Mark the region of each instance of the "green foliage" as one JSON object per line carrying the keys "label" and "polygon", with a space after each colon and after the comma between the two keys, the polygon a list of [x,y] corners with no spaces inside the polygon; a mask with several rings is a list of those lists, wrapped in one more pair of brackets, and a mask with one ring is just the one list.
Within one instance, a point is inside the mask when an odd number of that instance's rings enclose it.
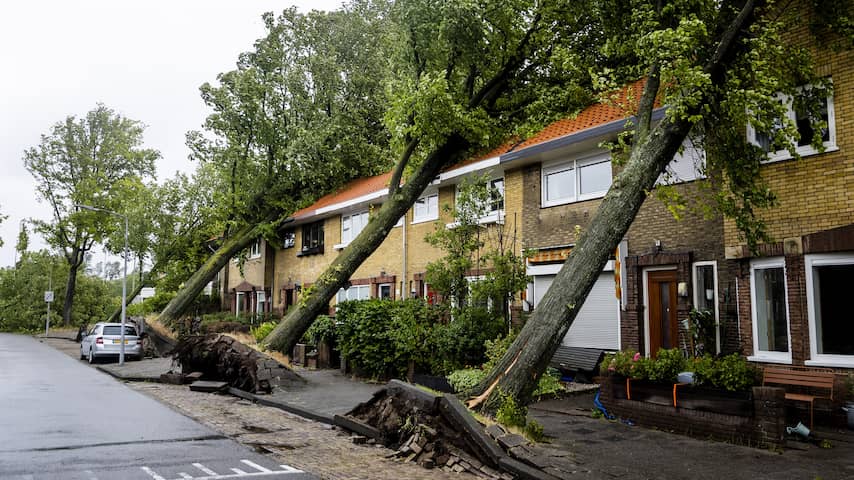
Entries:
{"label": "green foliage", "polygon": [[724,357],[716,358],[708,356],[695,359],[691,366],[694,372],[697,383],[731,391],[746,391],[759,383],[759,370],[739,354],[735,353]]}
{"label": "green foliage", "polygon": [[530,440],[534,442],[541,442],[544,437],[544,427],[535,420],[529,420],[525,426],[524,431],[525,436]]}
{"label": "green foliage", "polygon": [[312,345],[316,345],[324,341],[332,344],[336,344],[336,318],[325,315],[320,315],[313,323],[303,336],[304,343]]}
{"label": "green foliage", "polygon": [[660,349],[654,361],[649,362],[646,371],[646,378],[653,382],[675,382],[677,374],[686,370],[687,362],[681,350],[676,348],[672,349]]}
{"label": "green foliage", "polygon": [[257,343],[261,343],[262,340],[276,327],[277,323],[275,322],[265,322],[260,324],[256,327],[250,330]]}
{"label": "green foliage", "polygon": [[[44,290],[53,289],[56,300],[51,307],[51,326],[58,326],[61,322],[60,312],[61,300],[65,294],[65,284],[64,279],[68,274],[68,264],[62,257],[42,252],[24,252],[16,267],[0,269],[0,331],[25,332],[43,331],[45,325],[46,305],[43,300]],[[78,274],[72,313],[73,325],[90,324],[105,320],[113,309],[120,306],[120,296],[112,293],[108,283],[99,278]]]}
{"label": "green foliage", "polygon": [[497,422],[508,427],[525,427],[527,420],[527,408],[523,405],[519,405],[514,396],[507,394],[501,394],[501,400],[500,405],[496,413],[495,418]]}
{"label": "green foliage", "polygon": [[702,356],[705,353],[714,353],[716,343],[715,330],[715,319],[713,310],[702,310],[692,309],[689,313],[689,334],[692,338],[694,346],[694,357]]}
{"label": "green foliage", "polygon": [[472,395],[479,384],[485,377],[486,371],[480,368],[469,368],[452,371],[446,378],[453,389],[462,397],[468,397]]}
{"label": "green foliage", "polygon": [[342,355],[355,366],[371,377],[382,378],[405,374],[410,361],[422,365],[435,355],[428,340],[431,338],[431,327],[437,319],[432,308],[419,299],[411,299],[400,302],[388,300],[372,299],[370,300],[341,302],[337,308],[337,340]]}
{"label": "green foliage", "polygon": [[451,321],[445,324],[434,325],[433,333],[434,351],[431,356],[433,363],[432,372],[437,373],[447,373],[454,370],[469,366],[482,364],[485,360],[484,346],[486,341],[494,339],[503,333],[506,327],[503,320],[494,316],[486,310],[481,308],[471,307],[459,311]]}
{"label": "green foliage", "polygon": [[518,332],[514,331],[506,335],[498,337],[492,340],[487,340],[484,342],[487,361],[483,364],[482,368],[487,371],[491,370],[500,360],[517,336]]}
{"label": "green foliage", "polygon": [[551,396],[556,395],[565,391],[564,387],[560,382],[560,372],[556,369],[549,367],[540,378],[537,387],[532,394],[533,399],[545,396]]}

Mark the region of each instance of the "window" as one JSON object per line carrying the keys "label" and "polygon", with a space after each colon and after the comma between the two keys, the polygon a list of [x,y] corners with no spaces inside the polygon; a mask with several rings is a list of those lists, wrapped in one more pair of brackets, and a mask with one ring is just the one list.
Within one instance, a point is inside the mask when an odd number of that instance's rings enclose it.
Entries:
{"label": "window", "polygon": [[[836,149],[835,115],[832,95],[823,96],[825,91],[814,88],[810,85],[799,88],[800,94],[795,98],[780,94],[776,97],[787,107],[786,119],[795,124],[799,137],[794,147],[798,155],[810,155],[819,153],[811,144],[816,132],[812,125],[817,122],[821,122],[824,126],[819,133],[823,144],[826,149]],[[791,157],[786,145],[775,144],[773,140],[774,134],[783,128],[783,123],[781,119],[777,119],[767,132],[759,132],[750,127],[748,129],[748,139],[768,152],[770,161],[787,159]],[[818,108],[810,111],[808,106],[818,102]],[[793,138],[790,142],[795,143]]]}
{"label": "window", "polygon": [[438,201],[438,193],[434,193],[420,197],[415,203],[413,207],[413,219],[412,223],[416,223],[438,219],[439,214]]}
{"label": "window", "polygon": [[489,183],[490,203],[486,213],[490,214],[494,214],[504,211],[504,181],[503,177],[498,179],[492,180]]}
{"label": "window", "polygon": [[240,316],[243,312],[245,308],[244,292],[236,292],[235,308],[235,312],[236,316]]}
{"label": "window", "polygon": [[337,303],[341,303],[345,301],[358,300],[366,300],[370,298],[370,285],[353,285],[346,289],[339,289],[337,296]]}
{"label": "window", "polygon": [[334,247],[341,249],[355,239],[368,223],[369,215],[368,211],[361,212],[342,216],[341,225],[341,243]]}
{"label": "window", "polygon": [[256,239],[250,247],[248,258],[252,259],[261,257],[261,239]]}
{"label": "window", "polygon": [[307,255],[319,253],[323,253],[324,240],[323,221],[321,221],[303,226],[302,234],[303,234],[301,251],[299,255]]}
{"label": "window", "polygon": [[601,197],[606,193],[611,184],[612,175],[610,158],[610,154],[598,154],[591,157],[583,158],[546,166],[542,169],[542,206],[546,207]]}
{"label": "window", "polygon": [[854,278],[854,254],[841,254],[805,255],[807,298],[810,335],[811,359],[806,364],[843,367],[854,367],[854,322],[851,321],[849,300],[851,279]]}
{"label": "window", "polygon": [[751,293],[754,355],[750,360],[791,363],[791,359],[788,318],[787,291],[785,275],[785,264],[782,258],[756,260],[751,263]]}
{"label": "window", "polygon": [[716,262],[712,261],[705,261],[703,262],[696,262],[693,266],[694,306],[697,310],[712,312],[712,318],[714,322],[714,327],[715,345],[704,345],[704,349],[705,353],[720,353],[720,344],[719,315],[717,305],[717,281]]}
{"label": "window", "polygon": [[378,287],[378,298],[383,299],[393,299],[392,292],[392,284],[380,284]]}
{"label": "window", "polygon": [[296,239],[295,231],[292,230],[288,230],[283,233],[282,238],[282,245],[284,249],[291,248],[295,246],[295,237]]}
{"label": "window", "polygon": [[264,291],[256,291],[256,314],[263,314],[266,310],[265,306],[266,300],[266,296]]}

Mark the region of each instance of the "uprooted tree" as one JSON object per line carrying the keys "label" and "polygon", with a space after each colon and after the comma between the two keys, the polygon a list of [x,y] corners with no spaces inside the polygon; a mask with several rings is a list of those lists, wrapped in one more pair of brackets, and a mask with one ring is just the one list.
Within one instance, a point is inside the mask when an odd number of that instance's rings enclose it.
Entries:
{"label": "uprooted tree", "polygon": [[221,227],[218,247],[190,276],[159,316],[161,323],[169,324],[183,314],[214,275],[258,237],[262,236],[275,243],[280,225],[295,209],[347,180],[385,170],[382,159],[387,158],[388,136],[382,123],[384,110],[382,84],[385,60],[378,53],[376,39],[382,36],[383,22],[382,5],[365,4],[361,9],[300,14],[293,7],[276,17],[269,13],[264,16],[267,34],[256,42],[254,51],[240,55],[236,70],[219,75],[218,86],[202,85],[202,99],[215,111],[206,119],[205,126],[213,139],[195,131],[188,134],[188,144],[212,181],[217,184],[212,202],[217,208],[210,220]]}
{"label": "uprooted tree", "polygon": [[[765,1],[712,1],[690,0],[673,2],[592,0],[559,6],[545,2],[505,2],[500,10],[423,1],[397,2],[392,10],[398,28],[400,65],[394,90],[399,99],[390,117],[398,122],[391,129],[401,152],[389,188],[389,197],[369,224],[320,277],[300,303],[265,340],[268,347],[289,351],[355,269],[379,246],[392,227],[440,170],[523,124],[533,105],[541,119],[571,105],[567,93],[583,82],[563,68],[595,65],[601,91],[612,90],[631,78],[646,77],[643,95],[626,113],[637,118],[612,146],[616,163],[622,166],[588,230],[584,232],[542,303],[503,358],[484,380],[472,404],[493,412],[501,397],[509,395],[525,404],[611,252],[625,234],[646,196],[689,134],[707,150],[706,174],[711,180],[718,210],[734,220],[751,246],[768,237],[756,211],[773,204],[774,198],[757,173],[766,150],[744,141],[748,123],[774,147],[787,148],[796,156],[792,143],[798,129],[786,116],[778,92],[802,99],[817,132],[811,140],[819,148],[823,120],[807,96],[820,97],[829,84],[812,74],[809,49],[782,41],[786,30],[800,14],[828,8],[828,2],[793,2],[779,6]],[[562,75],[564,97],[558,106],[545,87]],[[667,105],[665,118],[656,124],[652,114],[658,104]],[[850,30],[836,24],[835,29],[850,37]],[[798,89],[803,84],[813,84],[814,89]]]}
{"label": "uprooted tree", "polygon": [[487,2],[450,2],[434,0],[390,1],[388,38],[383,41],[391,67],[386,87],[392,96],[386,118],[397,158],[390,180],[388,197],[364,229],[318,278],[302,299],[264,341],[267,347],[289,352],[350,276],[380,245],[394,226],[443,168],[456,164],[474,152],[481,151],[505,140],[508,134],[548,121],[575,109],[589,100],[587,66],[593,65],[599,57],[593,48],[597,34],[588,10],[578,2],[503,1],[500,6]]}

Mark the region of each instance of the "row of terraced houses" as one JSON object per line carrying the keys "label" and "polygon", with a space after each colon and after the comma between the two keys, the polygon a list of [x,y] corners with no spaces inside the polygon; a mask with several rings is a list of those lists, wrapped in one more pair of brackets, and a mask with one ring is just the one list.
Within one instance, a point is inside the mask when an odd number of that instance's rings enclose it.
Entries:
{"label": "row of terraced houses", "polygon": [[[831,78],[834,88],[822,110],[828,125],[823,137],[825,150],[819,153],[803,140],[797,148],[802,158],[796,161],[785,151],[771,152],[760,173],[779,198],[779,204],[761,214],[775,240],[750,253],[732,221],[690,209],[677,221],[660,200],[648,198],[612,259],[607,263],[563,342],[567,346],[607,350],[636,349],[649,356],[660,348],[687,347],[689,340],[685,322],[692,308],[711,310],[716,323],[714,351],[741,352],[754,362],[854,369],[854,314],[847,302],[854,286],[854,52],[823,51],[818,59],[819,74]],[[454,221],[441,206],[453,205],[459,182],[471,175],[486,175],[503,197],[490,203],[490,212],[480,221],[489,229],[500,223],[516,232],[514,250],[535,249],[536,253],[527,260],[528,288],[515,300],[514,311],[534,311],[575,243],[577,225],[585,229],[610,185],[616,167],[600,144],[614,138],[625,126],[625,111],[605,103],[592,105],[574,117],[560,120],[523,142],[506,146],[443,171],[388,236],[382,245],[358,270],[333,302],[345,299],[431,297],[432,292],[424,277],[426,265],[443,254],[424,240],[425,234]],[[230,267],[223,293],[226,304],[235,312],[285,312],[367,223],[373,208],[387,198],[389,174],[356,180],[295,214],[277,245],[257,240],[241,273],[235,264]],[[696,204],[708,202],[703,152],[686,143],[684,152],[675,158],[659,182],[672,185],[683,197]],[[813,133],[798,111],[789,111],[807,140]],[[638,99],[641,82],[625,90]],[[747,130],[748,141],[762,142]]]}

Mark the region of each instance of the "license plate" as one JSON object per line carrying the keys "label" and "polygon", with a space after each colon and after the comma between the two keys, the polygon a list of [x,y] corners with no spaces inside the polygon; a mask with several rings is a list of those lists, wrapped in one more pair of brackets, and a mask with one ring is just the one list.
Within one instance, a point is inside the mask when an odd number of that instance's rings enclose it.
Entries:
{"label": "license plate", "polygon": [[[121,340],[115,339],[111,342],[114,344],[121,344]],[[126,340],[123,342],[127,345],[129,341],[127,340]]]}

